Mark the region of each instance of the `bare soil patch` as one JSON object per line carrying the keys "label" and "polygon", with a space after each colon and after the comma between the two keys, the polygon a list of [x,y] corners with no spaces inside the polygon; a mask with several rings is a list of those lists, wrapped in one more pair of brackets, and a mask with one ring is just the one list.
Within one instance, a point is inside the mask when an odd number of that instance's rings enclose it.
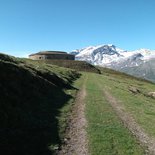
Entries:
{"label": "bare soil patch", "polygon": [[136,122],[132,116],[132,115],[127,112],[126,111],[124,106],[120,104],[120,101],[119,101],[114,97],[107,91],[104,91],[104,94],[108,101],[115,111],[118,116],[121,120],[122,122],[137,139],[144,148],[145,148],[146,154],[153,155],[155,155],[155,139],[149,136]]}

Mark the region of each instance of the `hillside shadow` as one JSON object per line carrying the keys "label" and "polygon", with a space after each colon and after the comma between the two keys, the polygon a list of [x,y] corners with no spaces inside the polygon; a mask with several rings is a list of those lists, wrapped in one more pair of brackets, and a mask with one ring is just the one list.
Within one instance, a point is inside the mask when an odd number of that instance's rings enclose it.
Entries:
{"label": "hillside shadow", "polygon": [[1,72],[0,77],[0,130],[0,154],[7,155],[50,155],[54,153],[48,149],[51,144],[56,144],[60,143],[60,139],[58,131],[58,123],[57,116],[59,116],[59,109],[63,107],[73,96],[68,95],[63,91],[63,87],[56,86],[50,82],[40,77],[34,75],[28,71],[22,68],[17,67],[16,65],[0,63],[0,68]]}

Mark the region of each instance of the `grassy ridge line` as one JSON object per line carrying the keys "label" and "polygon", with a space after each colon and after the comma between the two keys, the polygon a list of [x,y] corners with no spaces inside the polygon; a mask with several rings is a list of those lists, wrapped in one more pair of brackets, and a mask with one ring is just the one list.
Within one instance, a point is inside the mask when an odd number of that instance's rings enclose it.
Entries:
{"label": "grassy ridge line", "polygon": [[89,140],[89,145],[90,151],[92,155],[117,155],[115,154],[124,155],[140,155],[144,154],[144,150],[140,147],[136,140],[131,134],[122,124],[119,119],[116,115],[112,108],[107,102],[103,95],[102,89],[104,88],[104,83],[99,83],[104,80],[102,75],[92,74],[88,74],[88,80],[86,86],[87,93],[86,102],[86,114],[88,122],[88,127],[87,131]]}
{"label": "grassy ridge line", "polygon": [[73,69],[77,71],[92,72],[100,74],[101,72],[99,71],[101,70],[96,67],[84,61],[79,61],[73,60],[75,61],[71,60],[43,60],[45,61],[41,61],[48,64],[56,65],[62,67],[69,68]]}
{"label": "grassy ridge line", "polygon": [[[58,84],[58,85],[63,83],[65,85],[70,85],[74,79],[80,75],[79,73],[74,70],[67,68],[61,67],[54,65],[45,63],[42,61],[35,61],[30,59],[24,58],[18,58],[11,56],[0,53],[0,60],[6,63],[6,62],[11,64],[16,65],[19,67],[24,68],[32,73],[37,74],[37,75],[42,77],[43,75],[43,78],[48,80],[49,81],[51,80],[52,83],[56,82],[56,86]],[[55,81],[59,79],[60,79],[59,82],[57,81]],[[51,77],[55,77],[55,79],[53,78]]]}

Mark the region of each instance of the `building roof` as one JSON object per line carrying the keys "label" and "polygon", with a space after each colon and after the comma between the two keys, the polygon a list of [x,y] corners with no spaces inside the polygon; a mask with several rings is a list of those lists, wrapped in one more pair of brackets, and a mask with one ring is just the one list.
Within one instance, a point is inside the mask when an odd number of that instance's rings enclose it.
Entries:
{"label": "building roof", "polygon": [[32,54],[28,55],[30,56],[37,55],[45,55],[58,54],[69,54],[67,52],[57,51],[40,51],[40,52]]}

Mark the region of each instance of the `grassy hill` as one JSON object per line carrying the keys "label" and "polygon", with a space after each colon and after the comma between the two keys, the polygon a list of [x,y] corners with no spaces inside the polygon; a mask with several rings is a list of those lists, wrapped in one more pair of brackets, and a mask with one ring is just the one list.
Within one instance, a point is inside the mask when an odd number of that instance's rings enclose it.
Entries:
{"label": "grassy hill", "polygon": [[70,60],[44,60],[43,62],[48,64],[57,65],[61,67],[64,67],[74,69],[78,71],[90,72],[99,73],[100,75],[100,70],[96,67],[84,61],[78,61],[74,60],[76,61]]}
{"label": "grassy hill", "polygon": [[60,110],[73,98],[72,94],[68,94],[67,90],[74,94],[76,89],[72,87],[72,82],[81,75],[77,72],[72,70],[50,65],[36,63],[32,61],[28,61],[20,59],[1,54],[0,57],[0,72],[1,70],[0,79],[0,144],[0,154],[5,154],[10,155],[14,154],[18,155],[18,154],[22,155],[26,154],[39,155],[48,154],[53,151],[49,151],[48,147],[56,145],[60,142],[60,138],[58,120],[57,118],[60,114]]}
{"label": "grassy hill", "polygon": [[[147,146],[143,144],[139,145],[139,136],[134,132],[138,130],[131,125],[136,123],[152,138],[155,138],[155,134],[154,130],[155,126],[154,118],[155,110],[155,99],[147,95],[150,91],[151,92],[155,91],[155,85],[151,82],[140,79],[130,76],[126,74],[107,69],[102,69],[102,75],[93,74],[85,75],[88,79],[86,85],[87,92],[86,103],[86,113],[88,124],[87,130],[89,142],[89,148],[92,155],[100,154],[105,155],[111,155],[115,154],[124,155],[139,155],[146,154],[147,150]],[[120,113],[118,113],[117,108],[123,109],[124,116],[120,116]],[[127,118],[131,116],[135,122],[131,122],[127,119],[125,122],[123,118]],[[107,97],[106,93],[110,94],[110,97]],[[116,107],[112,106],[112,104],[116,104],[117,103]],[[132,127],[135,128],[133,132]],[[144,133],[138,132],[142,135]]]}
{"label": "grassy hill", "polygon": [[[151,138],[155,138],[155,134],[154,130],[155,126],[154,118],[155,110],[155,99],[147,94],[155,91],[155,87],[154,83],[106,68],[96,68],[84,62],[62,61],[34,61],[27,59],[21,59],[1,54],[0,55],[0,68],[1,72],[0,77],[0,146],[0,154],[6,155],[10,155],[14,154],[19,155],[49,155],[55,153],[61,143],[64,143],[64,138],[69,116],[71,116],[71,110],[74,104],[74,100],[77,92],[81,89],[83,84],[86,91],[85,106],[85,113],[88,125],[87,128],[87,133],[89,150],[92,155],[113,155],[117,154],[122,155],[143,155],[147,150],[147,145],[143,144],[137,134],[137,133],[132,132],[132,128],[130,128],[130,121],[125,121],[122,119],[130,115],[138,126],[143,129],[146,134]],[[114,105],[116,105],[122,109],[123,118],[120,115]]]}

